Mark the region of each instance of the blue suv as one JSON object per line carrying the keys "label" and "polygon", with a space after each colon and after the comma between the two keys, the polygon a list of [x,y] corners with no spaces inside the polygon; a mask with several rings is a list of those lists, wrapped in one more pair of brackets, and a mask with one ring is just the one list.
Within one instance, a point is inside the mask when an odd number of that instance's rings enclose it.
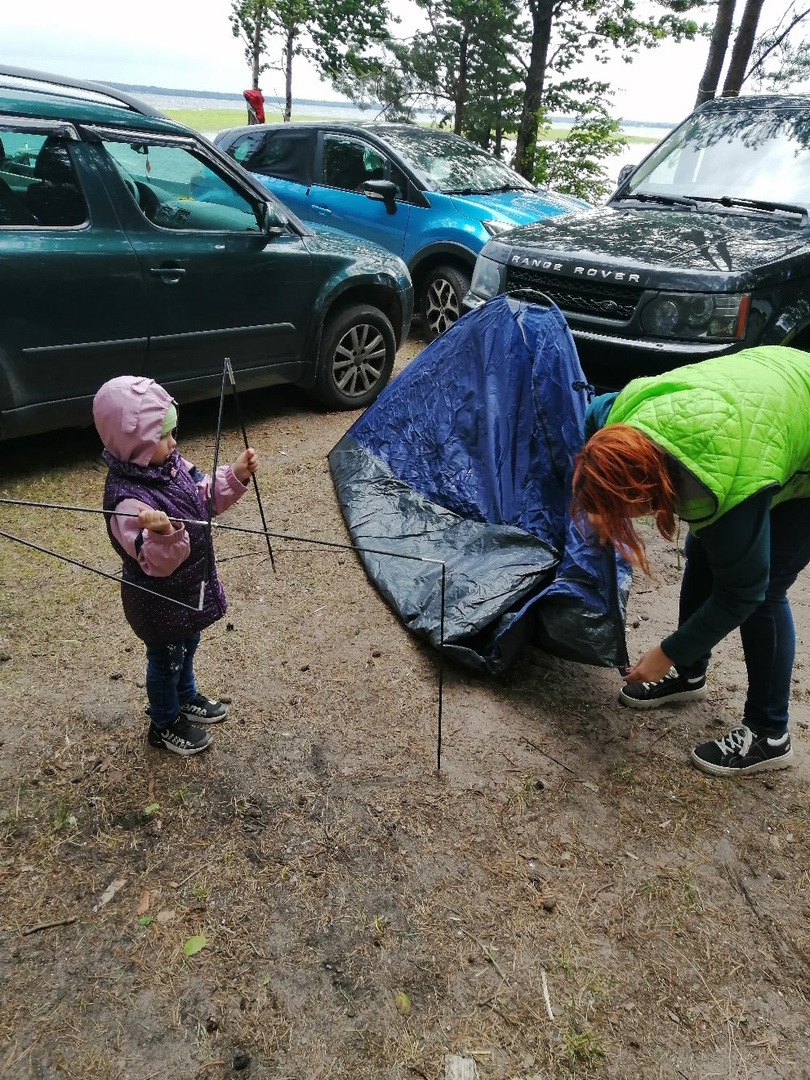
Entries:
{"label": "blue suv", "polygon": [[381,123],[310,122],[245,126],[221,131],[213,142],[242,165],[304,221],[324,223],[380,244],[405,260],[413,280],[416,306],[430,338],[438,336],[462,314],[462,301],[469,288],[477,254],[489,239],[516,227],[589,206],[578,200],[538,189],[491,154],[464,139],[446,131],[413,125]]}

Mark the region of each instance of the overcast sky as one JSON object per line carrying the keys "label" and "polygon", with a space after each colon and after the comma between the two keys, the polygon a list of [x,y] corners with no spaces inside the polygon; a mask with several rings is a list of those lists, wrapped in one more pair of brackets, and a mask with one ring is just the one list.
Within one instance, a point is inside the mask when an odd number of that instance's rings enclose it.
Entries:
{"label": "overcast sky", "polygon": [[[238,94],[251,83],[241,43],[232,36],[229,20],[230,0],[205,0],[198,4],[181,4],[164,0],[140,0],[134,5],[118,5],[107,0],[37,0],[31,3],[4,3],[0,55],[5,63],[91,80]],[[619,61],[609,67],[588,73],[611,82],[616,91],[612,113],[625,120],[679,122],[692,110],[708,47],[705,40],[680,45],[668,44],[641,54],[631,66]],[[293,69],[293,97],[333,99],[338,95],[298,58]],[[283,82],[278,72],[264,72],[261,84],[266,95],[283,95]]]}

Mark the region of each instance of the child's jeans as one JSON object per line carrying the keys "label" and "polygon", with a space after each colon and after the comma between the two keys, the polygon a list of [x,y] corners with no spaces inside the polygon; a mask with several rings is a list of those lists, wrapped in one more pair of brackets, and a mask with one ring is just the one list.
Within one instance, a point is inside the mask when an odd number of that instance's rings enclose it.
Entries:
{"label": "child's jeans", "polygon": [[194,697],[196,690],[193,669],[193,659],[200,640],[200,633],[196,632],[180,642],[146,644],[147,663],[146,686],[149,704],[147,710],[154,728],[162,731],[180,716],[180,706]]}

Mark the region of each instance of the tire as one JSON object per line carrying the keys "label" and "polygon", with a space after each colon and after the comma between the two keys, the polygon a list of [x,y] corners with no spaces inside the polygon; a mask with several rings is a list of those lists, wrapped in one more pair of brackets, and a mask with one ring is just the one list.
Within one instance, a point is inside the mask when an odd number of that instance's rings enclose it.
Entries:
{"label": "tire", "polygon": [[437,338],[456,322],[461,315],[462,300],[470,286],[470,276],[463,271],[446,265],[437,267],[429,273],[424,282],[420,305],[424,328],[429,339]]}
{"label": "tire", "polygon": [[342,410],[361,409],[371,404],[389,381],[393,368],[396,351],[396,339],[390,321],[378,308],[364,304],[345,309],[326,321],[322,336],[315,387],[315,394],[322,405],[329,409]]}

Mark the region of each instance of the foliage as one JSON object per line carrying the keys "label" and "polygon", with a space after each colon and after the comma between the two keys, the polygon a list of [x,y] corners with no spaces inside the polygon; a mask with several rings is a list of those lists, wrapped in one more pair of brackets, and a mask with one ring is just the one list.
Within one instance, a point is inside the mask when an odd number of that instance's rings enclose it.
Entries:
{"label": "foliage", "polygon": [[[243,42],[247,61],[253,73],[253,86],[258,89],[258,74],[269,69],[279,70],[284,75],[286,104],[284,118],[290,120],[292,97],[292,65],[296,56],[306,57],[319,71],[323,79],[335,82],[348,78],[366,78],[378,69],[379,61],[375,51],[389,39],[387,24],[390,17],[384,0],[232,0],[231,21],[233,34]],[[275,62],[260,59],[268,53],[272,41],[280,42],[279,60]]]}
{"label": "foliage", "polygon": [[693,39],[700,29],[696,21],[682,16],[691,8],[702,6],[706,0],[659,0],[652,15],[639,13],[635,0],[576,0],[558,5],[551,0],[525,0],[531,16],[532,29],[523,103],[516,146],[516,167],[523,175],[532,176],[534,172],[539,123],[544,111],[549,112],[565,100],[576,115],[586,115],[604,105],[606,85],[594,79],[576,75],[582,56],[587,54],[590,65],[604,63],[618,51],[628,63],[641,48],[651,48],[665,40]]}
{"label": "foliage", "polygon": [[[685,14],[707,0],[658,0],[652,13],[638,14],[642,0],[576,0],[564,5],[549,0],[415,0],[428,19],[430,30],[416,33],[410,40],[388,43],[387,59],[364,79],[347,78],[340,88],[356,102],[380,101],[387,117],[412,120],[416,108],[434,108],[441,123],[503,157],[507,138],[517,136],[515,163],[522,175],[593,200],[602,196],[610,185],[600,163],[617,149],[618,124],[609,118],[610,87],[606,82],[581,74],[583,56],[587,54],[589,65],[604,63],[619,50],[628,62],[634,53],[669,39],[693,38],[702,28]],[[539,147],[540,131],[553,113],[576,117],[573,130],[561,146]]]}
{"label": "foliage", "polygon": [[601,202],[612,189],[613,184],[602,166],[604,159],[627,145],[626,140],[621,136],[619,122],[601,110],[576,121],[565,138],[549,143],[542,143],[538,145],[533,179],[535,183],[595,203]]}
{"label": "foliage", "polygon": [[810,77],[810,45],[808,29],[810,18],[810,7],[798,10],[796,0],[791,1],[776,25],[762,32],[754,45],[746,80],[751,79],[758,89],[773,92],[782,92],[794,85],[806,82]]}
{"label": "foliage", "polygon": [[232,0],[232,6],[229,18],[234,36],[242,42],[246,60],[251,71],[252,89],[259,89],[259,75],[270,66],[267,62],[262,62],[262,55],[266,52],[271,25],[270,16],[270,6],[268,0]]}

